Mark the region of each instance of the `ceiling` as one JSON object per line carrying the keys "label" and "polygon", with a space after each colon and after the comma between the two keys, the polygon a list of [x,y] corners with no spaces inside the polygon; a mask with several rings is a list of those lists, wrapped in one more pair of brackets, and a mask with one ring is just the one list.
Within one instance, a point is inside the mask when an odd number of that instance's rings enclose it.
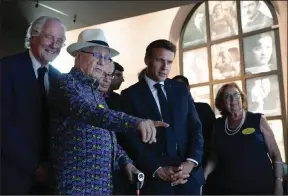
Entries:
{"label": "ceiling", "polygon": [[[69,30],[76,29],[84,27],[108,22],[149,13],[171,8],[190,4],[194,1],[119,1],[38,1],[38,7],[36,8],[37,1],[17,0],[3,0],[1,14],[3,19],[2,22],[2,28],[15,28],[16,23],[16,28],[25,26],[27,29],[27,25],[34,19],[43,15],[47,15],[54,16],[63,20]],[[75,24],[73,21],[74,15],[77,15]],[[57,11],[53,11],[52,9],[56,9]],[[63,13],[57,13],[59,11]]]}

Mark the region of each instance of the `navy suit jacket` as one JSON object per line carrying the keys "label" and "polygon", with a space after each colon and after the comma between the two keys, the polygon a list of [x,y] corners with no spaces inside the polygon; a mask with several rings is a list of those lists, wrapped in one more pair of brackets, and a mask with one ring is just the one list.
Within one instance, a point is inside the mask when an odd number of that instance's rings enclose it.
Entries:
{"label": "navy suit jacket", "polygon": [[209,104],[200,102],[195,102],[195,106],[199,116],[199,118],[202,124],[202,129],[204,141],[204,152],[203,154],[202,165],[206,166],[205,165],[206,163],[211,151],[211,146],[213,131],[214,131],[215,115]]}
{"label": "navy suit jacket", "polygon": [[[180,156],[181,159],[179,163],[189,158],[196,160],[199,164],[199,168],[193,170],[192,174],[197,178],[199,183],[203,183],[204,179],[201,164],[203,149],[202,126],[200,121],[191,95],[184,84],[173,80],[167,79],[164,84],[170,108],[172,112],[172,124],[175,135],[175,138],[177,142]],[[166,153],[161,151],[162,147],[160,147],[161,143],[157,142],[153,144],[145,144],[141,142],[139,138],[127,133],[122,133],[118,138],[128,154],[136,164],[139,169],[143,171],[148,178],[152,176],[156,169],[160,166],[169,166],[169,160],[162,156]],[[142,80],[121,92],[121,102],[122,110],[128,114],[142,118],[149,119],[157,121],[162,120],[154,98],[144,78]],[[157,138],[160,131],[166,131],[164,130],[157,131]]]}
{"label": "navy suit jacket", "polygon": [[[23,53],[9,56],[0,59],[1,81],[1,165],[1,194],[28,194],[28,192],[32,182],[30,177],[34,174],[39,163],[39,156],[42,137],[43,132],[41,119],[42,111],[42,101],[40,92],[30,56],[28,50]],[[50,65],[48,73],[50,86],[56,82],[57,78],[61,73]]]}

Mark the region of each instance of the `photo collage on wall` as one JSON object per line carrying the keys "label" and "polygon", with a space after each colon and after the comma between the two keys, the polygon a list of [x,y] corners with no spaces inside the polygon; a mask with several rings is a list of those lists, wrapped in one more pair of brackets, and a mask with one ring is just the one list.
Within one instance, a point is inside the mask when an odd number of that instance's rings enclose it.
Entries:
{"label": "photo collage on wall", "polygon": [[[280,75],[278,71],[281,65],[277,60],[277,48],[278,44],[276,37],[280,33],[272,27],[278,21],[274,21],[272,13],[266,2],[262,1],[208,1],[200,4],[194,11],[183,30],[182,42],[181,46],[182,52],[182,71],[184,76],[188,78],[190,85],[190,91],[195,102],[204,102],[209,104],[215,112],[216,117],[221,117],[220,113],[215,107],[215,98],[220,87],[226,83],[235,82],[246,95],[248,110],[252,112],[263,113],[267,118],[273,130],[278,132],[274,134],[277,140],[284,149],[283,136],[281,98],[280,94],[281,90]],[[273,121],[268,119],[273,117]],[[210,93],[214,93],[212,97]]]}

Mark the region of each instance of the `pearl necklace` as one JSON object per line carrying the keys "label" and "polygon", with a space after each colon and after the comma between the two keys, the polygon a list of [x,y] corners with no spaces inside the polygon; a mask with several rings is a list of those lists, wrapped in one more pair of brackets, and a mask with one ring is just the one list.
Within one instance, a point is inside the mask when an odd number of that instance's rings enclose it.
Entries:
{"label": "pearl necklace", "polygon": [[[229,129],[228,122],[228,117],[226,117],[225,122],[225,130],[226,134],[230,136],[234,135],[239,132],[241,128],[245,121],[246,117],[244,110],[243,109],[242,119],[240,123],[235,130],[233,130]],[[233,133],[229,133],[229,131],[231,132]]]}

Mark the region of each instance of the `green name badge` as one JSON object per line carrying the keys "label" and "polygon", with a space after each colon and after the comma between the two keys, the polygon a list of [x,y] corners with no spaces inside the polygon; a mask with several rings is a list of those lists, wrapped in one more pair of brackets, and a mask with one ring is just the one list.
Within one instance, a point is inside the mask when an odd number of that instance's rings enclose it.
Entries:
{"label": "green name badge", "polygon": [[242,134],[247,135],[251,134],[255,132],[255,129],[253,128],[247,128],[243,130],[242,133]]}

